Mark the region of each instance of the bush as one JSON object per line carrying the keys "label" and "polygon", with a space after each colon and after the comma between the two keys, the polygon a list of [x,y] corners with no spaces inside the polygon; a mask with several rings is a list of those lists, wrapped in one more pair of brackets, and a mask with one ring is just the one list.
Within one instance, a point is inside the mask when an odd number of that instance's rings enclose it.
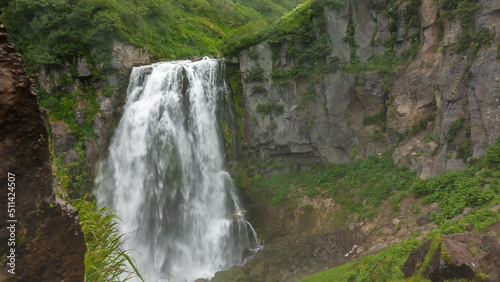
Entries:
{"label": "bush", "polygon": [[256,85],[252,86],[252,94],[250,95],[261,94],[265,94],[266,92],[266,90],[264,86],[262,85]]}
{"label": "bush", "polygon": [[372,125],[376,124],[383,129],[385,129],[386,121],[387,117],[386,112],[386,110],[384,109],[382,110],[376,114],[371,116],[365,116],[363,120],[363,125],[365,126]]}
{"label": "bush", "polygon": [[284,110],[284,106],[271,103],[266,103],[268,104],[258,104],[256,110],[259,113],[261,113],[265,115],[270,115],[273,113],[277,115],[278,115],[282,114]]}
{"label": "bush", "polygon": [[450,143],[453,142],[458,132],[463,126],[463,124],[465,120],[464,116],[460,116],[457,120],[452,123],[449,130],[448,129],[448,134],[447,139]]}
{"label": "bush", "polygon": [[248,73],[246,77],[246,80],[249,82],[262,82],[264,79],[263,69],[261,67],[257,66],[255,67],[253,67]]}
{"label": "bush", "polygon": [[495,142],[486,149],[485,159],[488,164],[490,168],[499,169],[500,171],[500,138],[497,138]]}

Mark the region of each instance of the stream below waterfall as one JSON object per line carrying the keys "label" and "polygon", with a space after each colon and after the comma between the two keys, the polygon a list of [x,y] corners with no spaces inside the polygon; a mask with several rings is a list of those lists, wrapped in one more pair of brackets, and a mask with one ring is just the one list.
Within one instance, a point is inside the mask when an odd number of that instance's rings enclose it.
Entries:
{"label": "stream below waterfall", "polygon": [[225,93],[229,91],[224,78],[224,61],[206,59],[195,62],[186,61],[166,62],[134,68],[131,74],[122,118],[111,141],[108,157],[100,163],[96,180],[96,195],[99,206],[109,205],[121,220],[118,224],[124,235],[125,248],[130,249],[139,269],[147,281],[192,281],[198,278],[210,278],[216,272],[244,262],[246,254],[259,248],[256,233],[244,217],[233,181],[225,167],[223,147],[217,119],[217,112]]}

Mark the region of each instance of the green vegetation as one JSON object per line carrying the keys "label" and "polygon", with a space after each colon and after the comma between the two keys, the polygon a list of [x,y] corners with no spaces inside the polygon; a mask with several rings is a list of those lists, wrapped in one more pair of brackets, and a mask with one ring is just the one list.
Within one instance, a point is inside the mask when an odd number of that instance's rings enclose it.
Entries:
{"label": "green vegetation", "polygon": [[[137,277],[144,281],[137,268],[133,259],[123,247],[121,238],[123,236],[116,225],[117,217],[106,207],[99,209],[96,207],[95,202],[89,202],[85,198],[72,201],[72,205],[79,210],[80,223],[84,236],[87,249],[85,256],[85,281],[125,281]],[[122,277],[123,273],[127,275],[125,278]]]}
{"label": "green vegetation", "polygon": [[458,159],[462,159],[465,163],[467,159],[467,158],[470,154],[471,148],[471,125],[469,124],[467,124],[466,129],[466,135],[464,141],[460,144],[458,149],[457,150],[456,158]]}
{"label": "green vegetation", "polygon": [[458,132],[463,126],[463,124],[465,120],[464,116],[460,116],[459,118],[450,125],[450,129],[448,130],[448,134],[447,139],[449,143],[453,142]]}
{"label": "green vegetation", "polygon": [[[413,194],[417,197],[426,196],[422,202],[427,203],[438,202],[444,218],[450,218],[459,214],[467,207],[484,207],[500,203],[500,173],[497,161],[490,161],[500,154],[500,148],[497,141],[488,148],[484,160],[476,160],[474,165],[470,166],[462,171],[452,171],[443,173],[439,177],[425,180],[419,180],[414,183],[412,189]],[[491,186],[487,189],[482,188],[487,184]]]}
{"label": "green vegetation", "polygon": [[62,59],[68,56],[89,54],[92,48],[107,50],[108,55],[114,38],[125,41],[137,46],[147,48],[157,59],[180,59],[202,54],[209,55],[217,55],[222,37],[229,35],[231,30],[248,28],[267,25],[297,5],[302,0],[282,0],[278,1],[264,0],[253,1],[249,0],[230,1],[226,0],[175,0],[171,1],[153,0],[142,1],[128,0],[78,0],[43,1],[31,0],[21,1],[0,1],[3,20],[9,29],[11,37],[21,50],[25,58],[28,62],[40,65],[49,65],[60,64]]}
{"label": "green vegetation", "polygon": [[266,90],[264,86],[262,85],[256,85],[252,86],[252,94],[251,94],[252,96],[258,94],[266,94]]}
{"label": "green vegetation", "polygon": [[312,167],[310,172],[291,173],[276,175],[258,181],[257,186],[270,192],[272,196],[271,201],[276,204],[288,199],[293,200],[301,197],[305,194],[311,196],[321,193],[326,193],[333,196],[337,202],[348,208],[352,212],[357,212],[360,218],[366,216],[368,210],[364,209],[364,205],[379,207],[383,200],[387,199],[396,191],[404,191],[409,189],[416,176],[415,172],[406,167],[396,167],[389,153],[377,157],[371,155],[368,159],[358,160],[351,163],[334,164],[323,164]]}
{"label": "green vegetation", "polygon": [[[109,208],[105,207],[99,209],[94,200],[90,200],[85,196],[69,201],[78,210],[79,219],[87,249],[84,260],[85,268],[85,281],[126,281],[135,277],[144,280],[135,265],[135,261],[129,254],[128,250],[123,250],[122,235],[117,226],[118,219]],[[68,168],[62,167],[55,172],[60,182],[60,190],[56,193],[61,198],[67,200],[67,190],[71,182],[71,177]],[[58,160],[54,161],[57,167]]]}
{"label": "green vegetation", "polygon": [[[351,212],[356,212],[359,218],[364,218],[372,212],[372,208],[379,207],[384,200],[389,199],[394,210],[398,209],[398,205],[406,191],[410,190],[415,197],[425,197],[422,203],[429,204],[436,201],[443,212],[443,218],[451,218],[459,214],[467,207],[483,207],[500,204],[500,140],[488,148],[484,160],[476,160],[475,164],[462,171],[454,171],[446,172],[438,177],[424,180],[418,178],[413,170],[404,166],[395,166],[390,155],[371,156],[367,159],[357,160],[351,163],[331,164],[320,164],[311,167],[309,171],[304,171],[274,175],[265,179],[257,179],[257,186],[270,193],[272,203],[277,204],[288,200],[292,201],[305,195],[312,196],[320,194],[329,197],[333,197],[335,201],[345,207]],[[488,189],[482,189],[486,184],[490,184]]]}
{"label": "green vegetation", "polygon": [[249,82],[262,82],[264,78],[263,71],[263,69],[259,66],[255,66],[249,71],[246,77],[246,80]]}
{"label": "green vegetation", "polygon": [[[452,220],[448,221],[441,221],[438,229],[421,239],[412,238],[393,245],[382,250],[377,255],[369,255],[361,258],[352,263],[343,265],[321,272],[311,275],[300,281],[374,281],[402,281],[404,277],[402,272],[403,266],[411,252],[425,241],[432,240],[429,252],[413,277],[404,281],[427,281],[422,276],[427,266],[438,249],[442,242],[441,234],[447,234],[458,233],[466,231],[466,224],[473,227],[475,231],[486,231],[488,227],[493,225],[500,221],[500,211],[496,212],[487,209],[483,209],[468,215],[456,222]],[[441,248],[441,258],[446,260],[447,251]],[[477,254],[477,249],[471,248],[470,250],[472,255]],[[419,234],[413,234],[414,237]]]}
{"label": "green vegetation", "polygon": [[266,103],[268,104],[258,104],[256,110],[258,113],[262,113],[264,115],[271,115],[273,112],[275,115],[279,115],[282,114],[284,110],[284,106],[271,103]]}
{"label": "green vegetation", "polygon": [[373,125],[377,125],[382,129],[385,131],[386,127],[387,117],[386,110],[384,109],[372,116],[365,116],[363,119],[363,125],[366,126]]}
{"label": "green vegetation", "polygon": [[305,279],[299,280],[305,282],[312,281],[316,282],[325,281],[387,281],[402,280],[404,277],[402,271],[402,267],[410,253],[421,244],[417,239],[410,239],[394,245],[382,250],[379,254],[363,257],[352,263],[333,268],[307,277]]}

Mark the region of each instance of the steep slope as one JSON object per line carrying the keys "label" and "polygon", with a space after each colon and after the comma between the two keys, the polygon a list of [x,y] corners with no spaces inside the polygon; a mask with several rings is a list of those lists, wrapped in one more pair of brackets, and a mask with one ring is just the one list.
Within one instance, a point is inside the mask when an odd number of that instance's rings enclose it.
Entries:
{"label": "steep slope", "polygon": [[240,145],[247,144],[264,165],[259,165],[262,174],[271,171],[271,164],[288,167],[295,163],[307,163],[321,161],[340,162],[394,150],[393,157],[399,163],[413,166],[422,177],[434,176],[444,171],[462,169],[475,158],[484,156],[485,148],[500,135],[498,124],[500,113],[498,77],[499,65],[498,46],[500,39],[497,33],[500,7],[497,1],[462,1],[460,5],[451,1],[358,1],[310,1],[260,35],[253,37],[267,39],[242,51],[232,60],[238,63],[242,78],[242,96],[245,113],[239,117],[245,121],[246,135],[240,139]]}

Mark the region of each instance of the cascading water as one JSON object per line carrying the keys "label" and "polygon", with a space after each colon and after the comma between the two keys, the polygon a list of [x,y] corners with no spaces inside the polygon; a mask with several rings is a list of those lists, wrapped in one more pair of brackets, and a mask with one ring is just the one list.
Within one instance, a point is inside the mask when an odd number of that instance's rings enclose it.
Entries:
{"label": "cascading water", "polygon": [[232,179],[224,169],[224,160],[216,114],[220,102],[227,88],[223,74],[223,62],[205,59],[197,62],[181,61],[134,68],[131,74],[127,99],[122,118],[111,143],[109,157],[101,163],[96,180],[96,194],[99,205],[110,205],[122,220],[120,227],[125,234],[125,246],[131,250],[139,268],[148,281],[191,281],[201,277],[210,278],[215,272],[243,262],[244,254],[259,247],[255,232],[244,218]]}

